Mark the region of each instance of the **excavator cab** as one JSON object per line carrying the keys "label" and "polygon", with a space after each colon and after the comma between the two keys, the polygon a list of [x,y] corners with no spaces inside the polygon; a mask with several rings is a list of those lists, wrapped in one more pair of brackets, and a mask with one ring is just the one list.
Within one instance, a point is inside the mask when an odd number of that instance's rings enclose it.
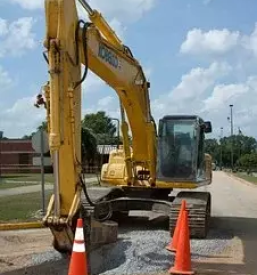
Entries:
{"label": "excavator cab", "polygon": [[208,180],[209,176],[207,172],[206,158],[207,156],[204,152],[204,145],[205,133],[210,133],[212,130],[211,122],[204,122],[199,116],[183,115],[173,115],[171,116],[165,116],[159,121],[158,136],[158,148],[157,171],[157,179],[162,181],[169,182],[173,181],[180,182],[188,182],[199,183]]}

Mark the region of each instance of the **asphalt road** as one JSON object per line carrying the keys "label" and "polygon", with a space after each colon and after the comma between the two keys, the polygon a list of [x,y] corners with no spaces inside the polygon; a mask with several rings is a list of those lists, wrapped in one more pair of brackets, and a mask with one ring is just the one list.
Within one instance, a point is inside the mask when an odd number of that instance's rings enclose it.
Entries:
{"label": "asphalt road", "polygon": [[257,251],[257,185],[252,184],[220,171],[214,172],[214,180],[212,185],[207,188],[211,193],[213,202],[212,213],[212,227],[220,228],[220,231],[225,230],[230,231],[234,237],[231,241],[231,245],[224,254],[203,263],[198,264],[199,270],[203,269],[203,274],[225,274],[248,275],[257,275],[257,263],[256,259]]}
{"label": "asphalt road", "polygon": [[[253,274],[257,275],[257,263],[256,259],[257,251],[257,186],[245,182],[236,178],[230,176],[220,171],[215,172],[212,185],[200,188],[199,190],[210,191],[212,195],[212,217],[211,226],[223,232],[231,232],[229,243],[224,252],[203,261],[192,261],[197,270],[197,274],[218,275],[224,274],[249,275]],[[25,274],[29,275],[34,274],[68,274],[65,270],[65,262],[62,260],[51,263],[44,264],[39,267],[35,267],[14,271],[7,273],[0,273],[0,274],[17,275]],[[11,251],[10,244],[7,249]],[[20,249],[14,245],[15,249]]]}

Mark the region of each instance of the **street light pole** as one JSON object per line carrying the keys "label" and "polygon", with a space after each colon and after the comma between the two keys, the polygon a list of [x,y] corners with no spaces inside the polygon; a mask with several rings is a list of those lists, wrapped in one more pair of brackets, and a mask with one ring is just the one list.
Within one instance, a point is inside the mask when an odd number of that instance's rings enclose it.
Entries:
{"label": "street light pole", "polygon": [[230,115],[231,131],[231,169],[233,172],[233,106],[232,104],[228,105],[230,106]]}

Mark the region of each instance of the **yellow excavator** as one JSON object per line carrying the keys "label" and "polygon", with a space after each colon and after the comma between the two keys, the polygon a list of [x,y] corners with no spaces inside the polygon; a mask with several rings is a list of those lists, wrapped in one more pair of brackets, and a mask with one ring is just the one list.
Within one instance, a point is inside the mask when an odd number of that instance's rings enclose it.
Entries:
{"label": "yellow excavator", "polygon": [[[61,252],[71,252],[77,217],[83,217],[85,222],[85,233],[92,241],[93,235],[98,236],[99,242],[106,243],[111,242],[117,233],[112,226],[111,219],[117,213],[127,213],[131,210],[146,210],[161,213],[169,218],[170,234],[173,234],[182,199],[186,199],[189,212],[189,220],[191,237],[205,238],[208,232],[211,209],[211,194],[207,192],[196,192],[191,190],[212,183],[212,157],[204,152],[205,134],[212,131],[211,122],[205,121],[197,115],[167,115],[159,120],[158,131],[151,113],[149,94],[150,83],[147,81],[141,66],[128,47],[123,44],[98,10],[93,10],[85,0],[79,0],[83,11],[88,14],[90,23],[79,19],[75,0],[45,0],[46,34],[44,44],[46,50],[43,54],[48,66],[49,80],[43,87],[44,97],[39,95],[37,105],[43,104],[46,108],[50,150],[55,177],[54,190],[49,202],[47,212],[43,220],[44,224],[49,227],[53,235],[55,249]],[[81,162],[81,83],[86,80],[88,69],[107,83],[117,93],[120,103],[123,145],[110,153],[109,161],[102,166],[101,175],[101,186],[88,187],[84,177]],[[189,189],[172,196],[171,192],[174,188]],[[132,142],[128,141],[131,130]],[[84,71],[80,68],[83,63]]]}

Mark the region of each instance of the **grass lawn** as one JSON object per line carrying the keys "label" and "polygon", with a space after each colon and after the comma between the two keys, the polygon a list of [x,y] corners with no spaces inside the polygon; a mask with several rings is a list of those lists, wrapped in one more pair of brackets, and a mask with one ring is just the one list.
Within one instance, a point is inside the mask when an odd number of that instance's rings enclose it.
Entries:
{"label": "grass lawn", "polygon": [[[0,190],[5,189],[18,187],[25,186],[29,186],[34,185],[41,184],[41,174],[3,174],[5,175],[1,175],[0,182]],[[51,183],[51,185],[54,181],[54,179],[53,174],[45,174],[45,182],[47,183]]]}
{"label": "grass lawn", "polygon": [[[0,202],[0,222],[21,221],[29,221],[36,220],[36,218],[33,218],[33,215],[36,211],[41,209],[41,193],[39,192],[35,192],[37,193],[33,193],[18,195],[9,196],[5,197],[1,197]],[[46,207],[47,205],[49,200],[52,192],[46,191]]]}
{"label": "grass lawn", "polygon": [[0,179],[0,190],[12,188],[24,186],[28,186],[37,185],[40,183],[28,182],[30,181],[18,182],[19,181],[10,183],[5,181],[4,179]]}
{"label": "grass lawn", "polygon": [[[18,174],[5,174],[1,175],[1,178],[4,179],[14,181],[29,181],[27,182],[32,181],[41,181],[41,174],[39,173],[23,173]],[[50,182],[54,182],[54,178],[53,174],[45,174],[44,177],[45,177],[45,181]]]}
{"label": "grass lawn", "polygon": [[[8,221],[8,222],[13,221],[31,221],[37,219],[33,215],[36,211],[40,210],[42,206],[41,196],[41,192],[35,192],[31,193],[16,195],[1,197],[0,200],[0,223]],[[52,191],[46,189],[45,194],[45,205],[47,209],[47,207]],[[89,186],[99,185],[97,181],[89,183]]]}
{"label": "grass lawn", "polygon": [[257,177],[252,176],[248,175],[250,176],[244,174],[238,173],[234,174],[238,177],[243,179],[252,183],[257,184]]}
{"label": "grass lawn", "polygon": [[[0,190],[3,189],[13,188],[23,186],[27,186],[32,185],[41,184],[41,175],[40,173],[34,174],[27,174],[23,173],[25,174],[7,174],[1,175],[0,180]],[[45,179],[45,182],[48,183],[53,184],[54,182],[54,178],[53,174],[46,174],[44,175]],[[90,177],[96,178],[96,174],[85,174],[86,179],[87,178],[92,178]],[[7,182],[10,181],[12,182]]]}

